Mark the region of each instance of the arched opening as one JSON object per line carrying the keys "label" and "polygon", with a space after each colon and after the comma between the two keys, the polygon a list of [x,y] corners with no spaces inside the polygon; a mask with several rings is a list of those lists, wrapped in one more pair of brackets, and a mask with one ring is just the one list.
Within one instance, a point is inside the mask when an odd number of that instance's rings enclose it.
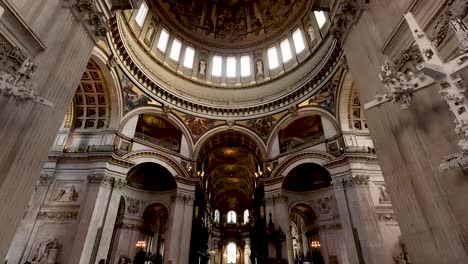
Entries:
{"label": "arched opening", "polygon": [[166,232],[168,217],[168,212],[167,208],[163,205],[159,203],[155,203],[148,206],[145,210],[142,217],[142,223],[139,229],[141,234],[139,241],[146,241],[141,246],[139,251],[135,257],[134,263],[137,263],[142,260],[147,261],[152,261],[152,263],[163,263]]}
{"label": "arched opening", "polygon": [[227,215],[227,223],[230,224],[235,224],[237,221],[237,219],[235,211],[229,211]]}
{"label": "arched opening", "polygon": [[290,230],[294,253],[294,258],[297,263],[316,263],[320,264],[324,263],[320,248],[321,247],[319,234],[317,225],[316,224],[316,216],[310,206],[304,203],[296,204],[291,210],[289,215],[290,225]]}
{"label": "arched opening", "polygon": [[314,115],[306,116],[293,121],[284,128],[279,130],[278,134],[280,149],[281,153],[294,149],[309,143],[323,139],[324,139],[325,135],[322,123],[321,116],[317,114]]}
{"label": "arched opening", "polygon": [[316,191],[326,189],[331,186],[331,176],[327,169],[315,163],[304,163],[295,167],[288,173],[283,182],[282,188],[286,191],[305,197],[303,202],[294,205],[290,210],[289,216],[290,230],[293,248],[294,258],[297,263],[324,263],[322,257],[320,240],[317,223],[317,217],[309,202],[306,202]]}
{"label": "arched opening", "polygon": [[101,129],[109,127],[110,117],[110,97],[107,83],[100,68],[97,63],[90,59],[83,74],[68,112],[65,122],[65,127],[70,127],[74,129]]}
{"label": "arched opening", "polygon": [[227,255],[227,264],[236,264],[237,262],[237,247],[235,243],[234,242],[230,242],[227,247],[226,251]]}
{"label": "arched opening", "polygon": [[180,129],[175,126],[165,119],[161,117],[151,114],[143,114],[139,115],[136,129],[135,133],[135,137],[144,141],[167,149],[172,151],[179,152],[181,144],[182,137],[182,133]]}
{"label": "arched opening", "polygon": [[295,192],[304,192],[316,190],[329,187],[331,184],[331,176],[329,172],[323,167],[317,164],[311,163],[303,163],[294,168],[288,173],[283,182],[282,187],[285,190]]}
{"label": "arched opening", "polygon": [[171,172],[163,166],[159,164],[147,162],[148,163],[142,163],[137,165],[130,170],[127,177],[127,185],[134,188],[149,191],[169,191],[173,190],[177,188],[177,184]]}
{"label": "arched opening", "polygon": [[[261,151],[259,146],[247,135],[237,132],[218,133],[209,138],[200,149],[199,153],[198,174],[203,182],[211,208],[215,208],[214,213],[214,220],[211,229],[210,261],[224,261],[221,263],[240,263],[240,259],[246,259],[246,250],[250,251],[250,246],[246,249],[245,245],[250,244],[250,224],[248,224],[249,213],[253,208],[253,197],[257,182],[256,176],[260,169]],[[230,260],[226,259],[227,253],[231,255]],[[238,246],[232,250],[232,245]],[[235,240],[235,244],[228,244]],[[218,211],[221,219],[219,222]]]}

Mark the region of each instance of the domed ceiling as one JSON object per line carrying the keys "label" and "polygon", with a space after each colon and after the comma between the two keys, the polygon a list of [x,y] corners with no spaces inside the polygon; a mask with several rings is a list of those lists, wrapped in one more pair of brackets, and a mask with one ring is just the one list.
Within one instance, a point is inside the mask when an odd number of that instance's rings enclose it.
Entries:
{"label": "domed ceiling", "polygon": [[308,3],[313,1],[299,0],[153,0],[152,3],[160,14],[168,20],[167,23],[173,25],[180,31],[188,35],[196,41],[209,46],[217,46],[223,48],[246,47],[266,41],[277,33],[284,31],[292,25],[294,21],[300,17],[302,13],[306,11]]}

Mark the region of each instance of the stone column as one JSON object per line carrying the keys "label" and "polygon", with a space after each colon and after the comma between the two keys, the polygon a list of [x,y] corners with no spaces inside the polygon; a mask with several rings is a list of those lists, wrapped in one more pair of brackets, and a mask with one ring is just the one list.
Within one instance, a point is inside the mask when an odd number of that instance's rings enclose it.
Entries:
{"label": "stone column", "polygon": [[[366,121],[369,127],[386,184],[402,234],[401,238],[406,245],[411,263],[464,263],[468,257],[467,245],[468,234],[466,200],[468,200],[468,187],[466,174],[459,170],[442,172],[437,169],[444,157],[460,150],[457,144],[459,139],[454,132],[453,115],[438,92],[439,84],[416,93],[409,109],[402,110],[399,104],[388,103],[365,111]],[[364,5],[364,1],[357,2],[350,8],[339,11],[337,15],[343,18],[341,32],[350,32],[341,39],[349,68],[356,85],[361,103],[364,104],[375,99],[376,92],[382,94],[387,91],[379,78],[380,67],[387,61],[403,60],[407,65],[412,63],[404,59],[404,50],[409,48],[414,41],[408,27],[400,24],[403,20],[403,16],[409,9],[414,14],[417,20],[430,30],[430,21],[439,21],[438,15],[445,15],[444,7],[449,1],[428,1],[414,6],[408,1],[383,6],[381,1],[370,1],[370,5]],[[439,53],[445,57],[456,53],[456,40],[452,39],[453,45],[441,45]],[[456,9],[459,2],[451,1]],[[352,26],[351,30],[347,31],[346,27]]]}
{"label": "stone column", "polygon": [[179,264],[188,263],[189,251],[190,247],[191,225],[193,209],[193,197],[192,197],[179,193],[172,198],[172,202],[169,220],[170,225],[168,229],[168,239],[166,239],[165,252],[164,256],[165,263]]}
{"label": "stone column", "polygon": [[[22,217],[26,206],[34,190],[35,185],[51,146],[62,123],[69,104],[75,92],[96,41],[88,30],[65,5],[65,1],[36,0],[32,1],[20,0],[10,1],[2,0],[0,3],[3,13],[0,19],[0,39],[10,48],[17,47],[20,52],[37,67],[34,73],[32,81],[34,91],[43,98],[53,103],[55,107],[48,107],[32,101],[21,103],[12,98],[0,94],[0,145],[2,149],[0,153],[0,223],[0,260],[5,259],[11,240]],[[4,52],[0,57],[7,60],[11,60]]]}
{"label": "stone column", "polygon": [[310,248],[309,242],[308,244],[308,239],[304,232],[304,231],[302,231],[303,233],[300,234],[301,238],[301,251],[304,256],[309,250]]}
{"label": "stone column", "polygon": [[[188,264],[190,251],[190,245],[192,230],[193,209],[194,196],[188,195],[182,198],[184,201],[184,208],[183,219],[182,232],[180,242],[179,252],[180,256],[178,263],[183,264]],[[203,212],[199,212],[200,214]]]}
{"label": "stone column", "polygon": [[335,177],[333,180],[333,185],[339,213],[342,226],[342,231],[343,235],[344,243],[346,247],[346,254],[348,258],[348,263],[359,263],[359,259],[356,245],[353,233],[353,228],[351,220],[350,211],[344,189],[346,185],[345,177]]}
{"label": "stone column", "polygon": [[112,193],[107,210],[107,214],[105,218],[104,226],[102,228],[102,233],[100,239],[99,246],[96,257],[95,262],[97,264],[100,259],[104,259],[107,261],[108,257],[110,254],[110,246],[112,241],[114,229],[115,229],[115,224],[117,219],[117,215],[122,194],[121,193],[121,189],[125,184],[125,180],[119,179],[114,186],[115,187]]}
{"label": "stone column", "polygon": [[99,190],[94,207],[93,213],[91,219],[88,229],[83,249],[81,253],[80,264],[87,264],[94,263],[95,259],[93,256],[98,249],[100,241],[100,237],[98,237],[98,234],[103,227],[105,214],[110,201],[115,181],[113,177],[106,177],[103,181]]}
{"label": "stone column", "polygon": [[348,182],[347,187],[348,185],[347,193],[349,205],[354,226],[357,229],[365,263],[382,263],[383,259],[383,254],[382,245],[383,243],[378,222],[369,188],[369,176],[365,175],[353,175],[351,179]]}
{"label": "stone column", "polygon": [[281,228],[282,232],[285,234],[286,240],[286,249],[283,244],[282,252],[283,258],[288,260],[288,263],[294,263],[294,256],[292,238],[291,233],[289,229],[289,210],[287,202],[288,199],[287,196],[281,195],[277,195],[275,198],[275,210],[276,214],[275,219],[276,220],[275,225]]}

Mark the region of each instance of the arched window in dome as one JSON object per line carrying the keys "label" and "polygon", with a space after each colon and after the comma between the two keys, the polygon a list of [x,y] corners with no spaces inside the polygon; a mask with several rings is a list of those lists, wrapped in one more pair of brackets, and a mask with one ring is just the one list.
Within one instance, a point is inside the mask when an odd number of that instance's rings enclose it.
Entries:
{"label": "arched window in dome", "polygon": [[145,2],[146,1],[143,1],[140,6],[135,17],[135,21],[139,27],[142,27],[145,20],[146,16],[148,12],[148,7]]}
{"label": "arched window in dome", "polygon": [[212,76],[219,77],[222,75],[222,57],[220,56],[215,55],[214,57],[213,55],[212,68]]}
{"label": "arched window in dome", "polygon": [[250,66],[250,57],[248,56],[242,56],[240,61],[241,65],[241,77],[246,77],[250,76],[251,67]]}
{"label": "arched window in dome", "polygon": [[279,67],[278,56],[277,52],[276,47],[272,47],[267,50],[268,59],[269,67],[270,69],[274,69],[278,67]]}
{"label": "arched window in dome", "polygon": [[220,214],[219,210],[216,209],[214,212],[214,221],[215,223],[219,223],[220,221]]}
{"label": "arched window in dome", "polygon": [[297,54],[298,54],[305,50],[305,45],[302,33],[302,32],[299,28],[295,30],[292,35],[295,49],[296,53]]}
{"label": "arched window in dome", "polygon": [[247,208],[244,212],[243,218],[244,224],[247,224],[249,222],[249,218],[250,214],[248,209]]}
{"label": "arched window in dome", "polygon": [[235,243],[232,242],[228,244],[227,249],[227,263],[230,264],[235,264],[237,260],[236,258],[237,248]]}
{"label": "arched window in dome", "polygon": [[166,50],[169,38],[169,33],[166,29],[162,29],[157,45],[157,47],[160,51],[165,52],[166,52]]}
{"label": "arched window in dome", "polygon": [[320,29],[326,24],[327,20],[327,19],[326,15],[324,11],[314,11],[314,15],[316,19],[318,25]]}
{"label": "arched window in dome", "polygon": [[237,77],[236,76],[236,57],[227,57],[226,64],[226,77],[231,78]]}
{"label": "arched window in dome", "polygon": [[184,62],[183,63],[184,67],[189,68],[187,69],[192,69],[193,67],[194,58],[195,52],[194,48],[190,47],[187,47],[185,50]]}
{"label": "arched window in dome", "polygon": [[291,60],[292,58],[291,48],[288,39],[284,39],[280,44],[281,51],[283,62],[284,63],[285,63]]}
{"label": "arched window in dome", "polygon": [[227,215],[227,223],[236,223],[236,215],[235,211],[229,211]]}
{"label": "arched window in dome", "polygon": [[174,39],[173,42],[171,49],[170,56],[171,59],[177,62],[179,61],[180,53],[182,45],[181,41],[177,39]]}

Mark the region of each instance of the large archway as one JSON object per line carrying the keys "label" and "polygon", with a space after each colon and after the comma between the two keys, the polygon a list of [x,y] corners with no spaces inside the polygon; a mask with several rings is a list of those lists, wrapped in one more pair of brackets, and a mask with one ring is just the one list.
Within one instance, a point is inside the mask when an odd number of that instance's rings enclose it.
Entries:
{"label": "large archway", "polygon": [[144,162],[133,167],[129,172],[127,178],[127,185],[133,188],[149,191],[169,191],[173,190],[177,188],[177,184],[173,176],[170,171],[160,164],[148,162]]}

